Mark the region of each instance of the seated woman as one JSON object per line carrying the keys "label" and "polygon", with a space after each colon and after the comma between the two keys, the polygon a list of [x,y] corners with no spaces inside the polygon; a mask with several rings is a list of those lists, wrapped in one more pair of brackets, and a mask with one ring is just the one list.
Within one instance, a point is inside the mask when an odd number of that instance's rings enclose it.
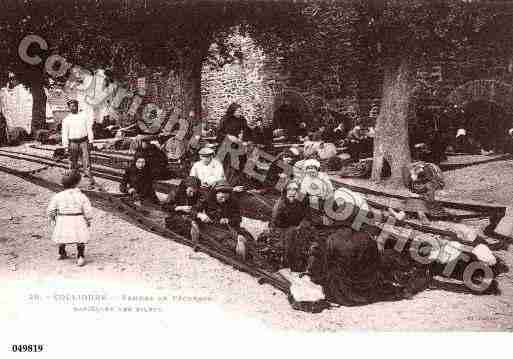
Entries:
{"label": "seated woman", "polygon": [[264,232],[259,236],[258,241],[261,244],[260,249],[263,255],[274,270],[281,268],[290,267],[292,271],[299,272],[305,270],[304,256],[302,256],[302,243],[297,239],[303,236],[298,236],[299,231],[308,227],[308,217],[309,213],[306,198],[300,199],[299,189],[300,183],[291,179],[283,189],[279,200],[275,203],[272,214],[272,218],[269,224],[269,230]]}
{"label": "seated woman", "polygon": [[412,212],[417,212],[419,219],[424,223],[430,223],[426,214],[435,215],[442,215],[447,213],[435,202],[435,192],[442,189],[445,185],[442,172],[439,167],[431,163],[421,162],[415,162],[403,168],[403,179],[405,184],[411,192],[421,195],[420,199],[406,200],[406,210]]}
{"label": "seated woman", "polygon": [[[320,171],[320,162],[315,159],[309,159],[303,162],[303,172],[304,176],[301,180],[300,191],[303,195],[307,195],[309,200],[309,206],[315,209],[322,210],[324,206],[324,202],[334,193],[334,188],[329,177],[326,173]],[[328,225],[332,224],[331,219],[325,215],[321,215],[321,220],[323,225]]]}
{"label": "seated woman", "polygon": [[239,204],[233,194],[233,187],[223,180],[215,184],[211,189],[206,200],[202,201],[198,207],[198,211],[197,218],[201,221],[200,226],[200,233],[211,236],[217,241],[225,242],[236,251],[237,255],[246,260],[249,255],[252,237],[248,231],[241,227],[242,216]]}
{"label": "seated woman", "polygon": [[148,165],[145,156],[139,153],[134,156],[134,160],[130,166],[126,169],[120,184],[120,192],[130,194],[134,200],[136,205],[141,205],[141,201],[148,201],[155,204],[159,204],[159,200],[154,189],[154,178],[151,169]]}
{"label": "seated woman", "polygon": [[459,128],[457,132],[454,144],[454,148],[455,152],[460,153],[467,153],[471,154],[478,153],[478,146],[476,146],[475,142],[467,133],[465,129]]}
{"label": "seated woman", "polygon": [[156,141],[152,142],[152,136],[138,135],[134,142],[131,150],[134,152],[134,155],[140,155],[145,157],[147,161],[147,165],[151,171],[154,179],[165,179],[169,177],[170,173],[168,166],[168,160],[166,154],[161,150]]}
{"label": "seated woman", "polygon": [[171,193],[162,208],[171,214],[165,219],[166,227],[184,236],[190,234],[191,238],[195,243],[199,243],[199,228],[197,222],[197,211],[199,204],[199,190],[201,183],[196,177],[188,177],[182,180],[175,193]]}
{"label": "seated woman", "polygon": [[409,298],[416,293],[428,287],[431,278],[428,265],[420,264],[413,260],[407,249],[401,252],[391,248],[395,245],[391,242],[385,249],[379,250],[376,240],[364,231],[356,231],[350,228],[341,228],[330,235],[327,240],[326,249],[327,262],[325,279],[322,285],[327,299],[332,302],[347,306],[363,305],[379,301],[394,300]]}
{"label": "seated woman", "polygon": [[346,139],[346,143],[348,147],[348,151],[350,155],[352,160],[359,161],[361,156],[366,149],[366,137],[361,127],[356,125],[348,134]]}

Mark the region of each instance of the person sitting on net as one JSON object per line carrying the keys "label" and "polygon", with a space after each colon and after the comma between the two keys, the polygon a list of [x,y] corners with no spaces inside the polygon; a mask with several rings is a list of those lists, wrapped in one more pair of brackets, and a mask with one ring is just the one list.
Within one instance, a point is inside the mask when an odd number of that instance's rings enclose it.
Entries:
{"label": "person sitting on net", "polygon": [[143,156],[145,157],[148,165],[152,172],[154,179],[166,179],[169,175],[168,162],[167,155],[161,149],[159,144],[157,140],[152,140],[155,136],[138,135],[133,146],[132,150],[134,153],[134,155]]}
{"label": "person sitting on net", "polygon": [[154,204],[159,204],[159,200],[155,192],[154,185],[154,178],[150,167],[145,156],[139,153],[135,155],[132,164],[126,169],[120,184],[120,191],[123,193],[128,193],[133,199],[135,204],[140,206],[142,203],[147,201]]}
{"label": "person sitting on net", "polygon": [[[320,163],[316,158],[311,158],[304,161],[302,165],[303,172],[303,176],[301,180],[300,191],[302,194],[308,196],[309,200],[309,204],[313,209],[320,210],[324,209],[324,203],[334,194],[334,187],[328,174],[320,171],[321,167]],[[331,224],[332,220],[326,215],[321,215],[322,224],[327,225]]]}
{"label": "person sitting on net", "polygon": [[477,152],[477,148],[470,137],[467,135],[467,131],[465,129],[461,128],[457,130],[457,132],[454,144],[454,148],[455,152],[460,153],[465,153],[469,154]]}
{"label": "person sitting on net", "polygon": [[198,208],[198,212],[197,217],[200,221],[200,232],[211,235],[221,242],[227,242],[244,261],[248,258],[251,235],[248,231],[241,227],[242,215],[239,203],[235,196],[232,195],[233,187],[227,182],[223,180],[214,185],[211,189],[206,199],[202,200]]}
{"label": "person sitting on net", "polygon": [[183,179],[175,192],[170,193],[166,201],[163,205],[163,209],[169,213],[169,216],[165,219],[166,227],[180,234],[185,236],[189,234],[194,243],[198,243],[200,234],[197,219],[197,213],[200,202],[200,195],[199,191],[201,183],[197,177],[188,177]]}
{"label": "person sitting on net", "polygon": [[351,157],[354,161],[359,161],[361,156],[365,149],[365,141],[366,137],[361,127],[362,126],[355,126],[348,134],[346,141],[349,153]]}
{"label": "person sitting on net", "polygon": [[300,272],[304,270],[300,264],[304,258],[301,258],[301,243],[297,242],[298,232],[301,227],[307,227],[309,218],[309,209],[306,196],[301,197],[299,191],[300,183],[291,179],[283,189],[280,198],[276,203],[273,209],[271,222],[269,224],[269,236],[273,238],[278,246],[283,249],[281,261],[281,267],[284,268],[290,267],[292,271]]}

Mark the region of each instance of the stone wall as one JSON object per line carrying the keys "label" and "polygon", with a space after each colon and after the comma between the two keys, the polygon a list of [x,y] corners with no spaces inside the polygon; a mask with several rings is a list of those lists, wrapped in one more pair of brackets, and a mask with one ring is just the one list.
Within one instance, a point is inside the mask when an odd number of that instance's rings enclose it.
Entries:
{"label": "stone wall", "polygon": [[[349,97],[325,99],[317,95],[312,89],[312,85],[284,72],[279,60],[271,58],[260,49],[251,38],[245,37],[235,30],[229,40],[241,48],[242,55],[241,59],[221,67],[205,64],[202,73],[202,110],[203,118],[217,122],[224,114],[228,106],[234,101],[242,105],[243,114],[250,122],[261,116],[267,122],[271,122],[275,110],[287,99],[300,108],[308,123],[315,124],[324,107],[349,116],[353,123],[361,122],[367,125],[372,125],[379,112],[382,76],[379,71],[369,70],[372,75],[365,83],[351,85],[353,89]],[[435,59],[431,62],[415,69],[417,84],[415,93],[417,106],[423,106],[427,103],[440,107],[447,106],[453,102],[450,95],[456,88],[474,80],[494,80],[513,85],[513,64],[512,57],[497,57],[475,53],[461,54],[459,58],[448,60]],[[147,98],[161,107],[180,105],[175,100],[174,73],[161,69],[149,69],[137,64],[132,66],[130,77],[131,88],[136,88],[137,77],[145,77]],[[415,117],[415,105],[410,113]],[[338,81],[335,73],[332,81]],[[369,98],[361,98],[362,93]],[[329,75],[326,81],[331,81]],[[487,97],[493,99],[493,94]]]}
{"label": "stone wall", "polygon": [[[236,102],[241,105],[244,116],[251,122],[260,117],[265,119],[269,115],[265,113],[272,104],[274,97],[270,84],[280,77],[279,70],[271,67],[268,59],[262,50],[256,46],[252,39],[241,35],[236,30],[230,39],[234,46],[241,48],[242,58],[221,67],[207,64],[203,67],[202,76],[202,111],[204,118],[216,121],[222,118],[231,103]],[[215,51],[215,45],[212,46],[211,51]]]}

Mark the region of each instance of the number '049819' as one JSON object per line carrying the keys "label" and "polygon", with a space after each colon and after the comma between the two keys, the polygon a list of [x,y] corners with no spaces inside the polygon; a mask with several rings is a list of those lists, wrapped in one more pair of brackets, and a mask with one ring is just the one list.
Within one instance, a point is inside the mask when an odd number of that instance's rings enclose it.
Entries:
{"label": "number '049819'", "polygon": [[21,344],[16,345],[16,344],[11,346],[11,351],[14,352],[42,352],[44,348],[43,345],[39,344],[28,344],[30,345],[25,344],[21,345]]}

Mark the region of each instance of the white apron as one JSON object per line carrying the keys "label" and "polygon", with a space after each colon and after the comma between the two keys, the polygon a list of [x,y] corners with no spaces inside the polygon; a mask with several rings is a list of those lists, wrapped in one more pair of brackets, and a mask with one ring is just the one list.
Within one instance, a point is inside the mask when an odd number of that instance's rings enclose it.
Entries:
{"label": "white apron", "polygon": [[90,239],[90,233],[88,224],[92,218],[92,209],[89,199],[77,188],[65,190],[55,195],[50,202],[47,213],[51,221],[55,220],[55,225],[53,229],[53,233],[51,238],[56,244],[88,243]]}

